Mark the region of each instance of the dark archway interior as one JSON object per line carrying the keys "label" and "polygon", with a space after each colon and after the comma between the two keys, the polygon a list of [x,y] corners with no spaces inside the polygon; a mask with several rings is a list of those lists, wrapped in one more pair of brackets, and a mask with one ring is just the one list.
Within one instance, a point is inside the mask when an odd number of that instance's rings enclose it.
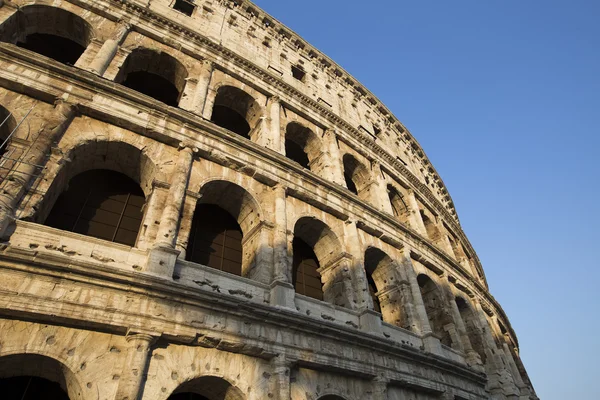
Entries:
{"label": "dark archway interior", "polygon": [[290,159],[301,165],[303,168],[310,169],[309,164],[309,160],[308,156],[303,147],[294,141],[286,138],[285,144],[285,148],[286,156]]}
{"label": "dark archway interior", "polygon": [[347,188],[353,193],[357,195],[358,195],[358,191],[356,186],[352,178],[352,176],[346,169],[344,172],[344,177],[346,184]]}
{"label": "dark archway interior", "polygon": [[25,40],[22,42],[17,42],[17,46],[37,53],[48,57],[65,64],[74,65],[83,53],[85,51],[85,47],[69,39],[56,35],[41,33],[34,33],[26,36]]}
{"label": "dark archway interior", "polygon": [[184,392],[186,393],[179,393],[171,395],[167,400],[209,400],[209,399],[201,395],[194,393],[188,392]]}
{"label": "dark archway interior", "polygon": [[320,266],[317,258],[312,248],[299,238],[295,237],[292,242],[293,252],[293,283],[296,293],[320,300],[323,300],[323,294],[321,277],[318,271]]}
{"label": "dark archway interior", "polygon": [[135,71],[128,74],[122,84],[127,87],[149,96],[170,106],[177,107],[180,94],[176,87],[173,83],[161,76],[147,71]]}
{"label": "dark archway interior", "polygon": [[136,241],[142,218],[142,208],[145,202],[145,196],[137,183],[128,177],[118,172],[107,170],[91,170],[82,173],[71,179],[67,190],[60,195],[50,213],[45,224],[49,226],[127,245],[134,246]]}
{"label": "dark archway interior", "polygon": [[32,376],[20,376],[0,379],[0,397],[4,400],[37,400],[41,399],[48,400],[69,400],[67,393],[65,393],[59,384],[46,379]]}
{"label": "dark archway interior", "polygon": [[184,383],[176,389],[175,393],[170,396],[167,400],[243,400],[245,395],[237,388],[233,386],[226,380],[213,376],[204,376]]}
{"label": "dark archway interior", "polygon": [[241,276],[242,270],[242,239],[243,235],[240,227],[235,218],[219,206],[211,204],[199,204],[195,211],[186,256],[187,260],[211,267],[222,271]]}
{"label": "dark archway interior", "polygon": [[225,106],[215,104],[211,118],[212,122],[221,127],[229,130],[239,135],[249,139],[250,138],[249,134],[251,129],[250,126],[244,117],[234,110]]}

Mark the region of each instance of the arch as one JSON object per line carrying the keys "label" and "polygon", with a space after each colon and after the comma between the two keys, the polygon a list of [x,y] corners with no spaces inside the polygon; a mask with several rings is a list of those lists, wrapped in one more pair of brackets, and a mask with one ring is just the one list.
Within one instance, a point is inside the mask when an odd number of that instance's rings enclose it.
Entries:
{"label": "arch", "polygon": [[286,126],[285,141],[285,151],[288,158],[296,162],[305,168],[311,170],[310,165],[321,153],[321,144],[315,133],[308,128],[296,122],[291,122]]}
{"label": "arch", "polygon": [[337,395],[326,395],[321,397],[317,400],[346,400],[345,398]]}
{"label": "arch", "polygon": [[196,262],[237,275],[245,275],[254,260],[253,255],[254,249],[246,245],[244,238],[260,225],[260,218],[261,214],[259,205],[250,193],[240,186],[231,182],[222,180],[213,180],[203,185],[200,191],[200,199],[197,204],[192,223],[191,233],[186,253],[186,257],[189,261]]}
{"label": "arch", "polygon": [[185,86],[188,72],[185,66],[174,57],[163,51],[159,51],[146,48],[136,48],[127,57],[115,79],[116,82],[149,96],[170,106],[177,107]]}
{"label": "arch", "polygon": [[[7,400],[15,400],[44,398],[54,400],[83,400],[81,386],[73,372],[62,363],[52,358],[35,354],[15,354],[0,357],[0,389]],[[22,397],[28,389],[31,397]],[[35,392],[31,393],[33,383]],[[42,396],[36,397],[36,392]]]}
{"label": "arch", "polygon": [[321,278],[319,271],[320,265],[316,255],[313,250],[308,244],[298,237],[294,237],[292,244],[293,257],[292,268],[292,280],[296,293],[320,300],[323,300],[323,292]]}
{"label": "arch", "polygon": [[435,242],[439,241],[441,238],[441,233],[435,222],[426,214],[424,210],[420,210],[421,217],[426,230],[427,236],[429,239]]}
{"label": "arch", "polygon": [[135,245],[142,219],[142,208],[145,202],[144,193],[136,182],[122,173],[106,170],[89,170],[78,175],[71,179],[67,188],[58,198],[44,224],[52,227],[98,238],[131,246]]}
{"label": "arch", "polygon": [[243,90],[233,86],[225,85],[218,88],[213,107],[211,121],[221,127],[229,130],[241,136],[250,139],[252,130],[257,126],[259,119],[262,115],[262,110],[254,98]]}
{"label": "arch", "polygon": [[410,210],[403,196],[396,188],[391,185],[387,185],[387,190],[388,196],[392,209],[393,215],[402,223],[407,226],[411,225],[410,224]]}
{"label": "arch", "polygon": [[128,177],[140,186],[146,198],[151,194],[154,180],[161,178],[158,164],[149,156],[147,152],[129,143],[121,141],[97,141],[85,140],[68,149],[64,149],[66,159],[70,161],[59,167],[55,176],[46,177],[51,183],[39,205],[35,206],[37,210],[35,220],[42,223],[46,220],[57,199],[67,188],[70,180],[81,173],[95,169],[108,170],[118,172]]}
{"label": "arch", "polygon": [[0,152],[0,156],[4,155],[8,147],[9,142],[1,146],[4,142],[11,134],[16,127],[17,123],[14,117],[10,111],[4,107],[0,105]]}
{"label": "arch", "polygon": [[426,312],[431,328],[435,335],[439,337],[442,344],[449,346],[453,345],[449,332],[443,328],[452,321],[450,321],[444,307],[442,294],[438,286],[426,274],[418,274],[417,280],[426,310]]}
{"label": "arch", "polygon": [[370,293],[374,303],[374,309],[379,312],[382,312],[380,299],[377,297],[376,293],[387,286],[385,276],[382,272],[390,267],[393,263],[392,259],[384,252],[377,248],[373,247],[368,247],[365,253],[364,263],[368,281]]}
{"label": "arch", "polygon": [[359,162],[355,157],[349,154],[345,154],[343,158],[344,176],[346,183],[348,189],[355,194],[360,196],[363,190],[366,188],[370,181],[370,174],[366,167]]}
{"label": "arch", "polygon": [[21,8],[0,27],[0,40],[11,43],[66,64],[74,65],[81,56],[95,35],[92,25],[77,15],[58,7],[42,5],[28,5]]}
{"label": "arch", "polygon": [[245,400],[245,396],[240,389],[233,385],[228,381],[222,378],[214,376],[205,376],[196,378],[183,383],[171,394],[167,400]]}
{"label": "arch", "polygon": [[[320,300],[324,298],[323,289],[323,280],[319,272],[320,268],[327,265],[335,254],[340,252],[341,244],[337,237],[329,227],[321,221],[313,217],[304,216],[298,219],[295,224],[294,229],[294,239],[293,244],[294,260],[293,281],[297,286],[300,279],[308,278],[311,284],[308,291],[304,293],[300,293]],[[299,256],[295,253],[297,251],[301,252]],[[304,274],[301,278],[298,274]],[[321,293],[317,293],[320,288]]]}
{"label": "arch", "polygon": [[484,365],[486,361],[486,355],[484,347],[484,340],[479,325],[477,317],[470,303],[462,297],[459,296],[454,299],[465,327],[470,342],[472,347],[479,355]]}

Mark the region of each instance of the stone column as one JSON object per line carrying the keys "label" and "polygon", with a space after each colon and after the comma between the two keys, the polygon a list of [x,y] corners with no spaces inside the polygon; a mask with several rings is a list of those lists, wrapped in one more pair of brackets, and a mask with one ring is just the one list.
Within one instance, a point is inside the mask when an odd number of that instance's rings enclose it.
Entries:
{"label": "stone column", "polygon": [[202,66],[198,79],[194,96],[192,103],[192,112],[193,112],[199,115],[204,115],[204,109],[206,102],[208,94],[209,87],[213,72],[214,68],[214,64],[210,61],[205,59],[201,62]]}
{"label": "stone column", "polygon": [[459,310],[454,295],[450,289],[442,288],[445,293],[450,305],[450,310],[455,323],[456,331],[457,331],[462,349],[466,356],[467,362],[472,366],[481,366],[482,362],[480,356],[474,349],[471,343],[466,327]]}
{"label": "stone column", "polygon": [[285,358],[285,355],[281,354],[271,361],[272,369],[274,375],[275,381],[274,395],[273,400],[289,400],[291,395],[290,374],[292,363]]}
{"label": "stone column", "polygon": [[257,132],[257,135],[252,139],[258,144],[275,151],[281,154],[285,154],[285,149],[282,145],[282,134],[280,124],[281,100],[277,95],[269,97],[266,109],[266,120]]}
{"label": "stone column", "polygon": [[372,388],[371,393],[372,391],[372,400],[388,400],[387,393],[387,387],[389,383],[389,380],[383,376],[377,376],[372,380],[371,384]]}
{"label": "stone column", "polygon": [[412,189],[408,189],[406,195],[407,202],[410,209],[410,219],[411,227],[423,236],[427,236],[427,232],[423,221],[420,213],[420,209],[414,192]]}
{"label": "stone column", "polygon": [[286,200],[287,196],[286,192],[286,188],[281,185],[278,185],[273,188],[273,194],[275,206],[275,227],[273,231],[274,267],[274,281],[286,282],[290,283],[292,280],[290,267],[291,267],[288,255],[287,221]]}
{"label": "stone column", "polygon": [[374,307],[373,302],[368,289],[368,283],[364,266],[364,255],[358,233],[357,221],[347,220],[344,225],[344,240],[348,253],[352,255],[353,261],[351,267],[352,285],[354,289],[356,305],[357,305],[358,309],[368,309],[372,310]]}
{"label": "stone column", "polygon": [[167,201],[165,205],[157,235],[155,246],[159,245],[174,248],[176,241],[178,228],[187,188],[189,178],[193,161],[193,153],[198,150],[185,146],[181,145],[178,158],[177,164],[173,173]]}
{"label": "stone column", "polygon": [[175,247],[177,235],[182,209],[186,196],[187,187],[192,165],[194,150],[183,145],[180,150],[177,164],[173,174],[169,191],[163,212],[155,243],[149,253],[146,266],[146,271],[159,274],[171,278],[173,274],[177,257],[179,256],[179,252]]}
{"label": "stone column", "polygon": [[132,26],[127,23],[120,22],[115,33],[112,38],[105,41],[88,68],[92,72],[100,76],[102,76],[117,52],[118,48],[123,42],[127,35],[130,31]]}
{"label": "stone column", "polygon": [[379,162],[373,161],[371,164],[371,171],[372,181],[368,188],[369,194],[369,199],[372,205],[379,210],[393,215],[392,207],[390,202],[382,172]]}
{"label": "stone column", "polygon": [[323,178],[328,180],[341,186],[346,188],[346,183],[345,183],[342,159],[339,149],[337,136],[333,130],[327,129],[323,136],[323,144],[325,149],[326,165],[323,172],[324,172]]}
{"label": "stone column", "polygon": [[36,139],[30,146],[28,152],[23,158],[21,163],[7,175],[0,193],[0,237],[6,237],[7,229],[15,219],[15,212],[29,187],[36,179],[41,172],[37,165],[45,165],[54,144],[58,143],[76,114],[76,106],[60,100],[56,102],[54,112],[44,116],[45,122],[42,126]]}
{"label": "stone column", "polygon": [[405,249],[402,264],[407,275],[413,300],[414,300],[414,306],[418,320],[418,325],[414,327],[419,330],[415,333],[420,333],[422,337],[424,347],[426,351],[437,354],[442,354],[441,342],[433,333],[422,296],[415,271],[411,261],[409,249]]}
{"label": "stone column", "polygon": [[115,400],[138,400],[142,391],[149,362],[151,347],[157,338],[147,334],[134,334],[128,335],[126,339],[129,345],[123,365]]}

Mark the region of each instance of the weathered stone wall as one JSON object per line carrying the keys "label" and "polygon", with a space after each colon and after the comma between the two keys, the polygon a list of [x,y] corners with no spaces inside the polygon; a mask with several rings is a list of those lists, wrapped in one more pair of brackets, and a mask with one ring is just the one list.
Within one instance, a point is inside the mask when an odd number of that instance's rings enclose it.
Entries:
{"label": "weathered stone wall", "polygon": [[[21,373],[58,381],[72,399],[166,399],[173,393],[192,390],[210,399],[319,399],[326,395],[349,399],[536,398],[518,355],[517,340],[501,308],[488,293],[482,267],[458,223],[450,197],[415,140],[375,98],[334,63],[248,1],[197,1],[191,17],[172,9],[172,1],[13,1],[0,2],[0,105],[12,114],[14,130],[0,165],[0,231],[5,241],[0,258],[0,377],[14,376],[10,365],[42,364]],[[136,246],[130,247],[42,225],[72,177],[90,169],[109,169],[126,175],[140,186],[146,199]],[[184,260],[197,204],[217,204],[237,221],[244,236],[241,278]],[[294,293],[292,282],[292,240],[296,236],[312,247],[319,262],[324,302]],[[73,67],[15,46],[30,33],[54,34],[83,43],[85,50]],[[150,68],[157,75],[169,78],[180,94],[176,108],[120,84],[128,72]],[[250,126],[249,140],[210,122],[216,105],[235,108]],[[286,157],[286,139],[300,145],[310,161],[307,169]],[[345,172],[356,186],[358,196],[346,189]],[[306,72],[302,79],[292,76],[292,66]],[[395,214],[393,200],[406,207],[402,214]],[[368,293],[369,278],[376,284],[374,298]],[[389,186],[402,198],[390,198]]]}

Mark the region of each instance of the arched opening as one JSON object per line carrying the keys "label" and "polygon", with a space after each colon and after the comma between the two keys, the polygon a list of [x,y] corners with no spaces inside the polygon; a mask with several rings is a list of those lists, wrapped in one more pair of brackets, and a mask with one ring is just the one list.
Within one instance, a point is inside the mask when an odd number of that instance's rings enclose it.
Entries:
{"label": "arched opening", "polygon": [[407,226],[411,225],[410,224],[410,211],[408,206],[402,194],[391,185],[387,185],[387,190],[389,199],[392,209],[393,215],[402,223]]}
{"label": "arched opening", "polygon": [[231,384],[227,380],[217,377],[207,376],[191,380],[180,385],[167,400],[244,400],[245,398],[241,390]]}
{"label": "arched opening", "polygon": [[367,168],[360,163],[356,158],[349,154],[345,154],[343,157],[344,175],[347,188],[353,193],[360,196],[364,188],[368,185],[370,178]]}
{"label": "arched opening", "polygon": [[218,180],[209,182],[202,187],[200,193],[201,197],[196,207],[186,253],[186,259],[236,275],[245,276],[254,263],[257,243],[246,243],[243,237],[260,224],[260,215],[257,203],[247,191],[239,186],[230,182]]}
{"label": "arched opening", "polygon": [[61,363],[51,358],[33,354],[21,354],[0,357],[0,391],[3,400],[36,400],[40,399],[51,400],[82,400],[81,387],[72,372]]}
{"label": "arched opening", "polygon": [[421,294],[431,328],[434,334],[440,338],[441,343],[447,346],[452,346],[452,341],[449,332],[443,328],[451,322],[444,307],[442,294],[436,284],[427,276],[421,273],[417,278]]}
{"label": "arched opening", "polygon": [[183,92],[188,74],[187,69],[178,60],[167,53],[144,48],[138,48],[131,52],[122,66],[115,80],[127,87],[149,96],[170,106],[177,107],[181,96]]}
{"label": "arched opening", "polygon": [[344,398],[339,396],[333,395],[327,395],[322,397],[321,397],[317,400],[345,400]]}
{"label": "arched opening", "polygon": [[385,276],[381,276],[384,269],[386,269],[393,263],[390,257],[382,251],[373,247],[369,247],[365,253],[365,268],[370,294],[373,300],[374,310],[379,312],[383,312],[380,301],[376,293],[380,290],[384,288],[386,279]]}
{"label": "arched opening", "polygon": [[42,378],[31,376],[21,376],[9,378],[0,379],[0,390],[3,395],[3,400],[36,400],[40,399],[51,400],[69,400],[68,394],[61,388],[60,384]]}
{"label": "arched opening", "polygon": [[486,361],[486,356],[484,348],[484,343],[481,330],[479,329],[475,314],[469,303],[463,297],[456,297],[455,301],[461,317],[465,326],[470,343],[473,348],[479,355],[484,364]]}
{"label": "arched opening", "polygon": [[137,183],[125,175],[111,170],[90,170],[73,177],[69,182],[68,187],[58,198],[44,224],[52,227],[86,235],[131,246],[135,245],[142,218],[142,208],[145,202],[145,195]]}
{"label": "arched opening", "polygon": [[436,225],[434,221],[422,210],[420,210],[421,217],[423,221],[427,233],[427,237],[431,240],[435,242],[436,242],[441,239],[440,238],[441,234],[439,229]]}
{"label": "arched opening", "polygon": [[236,220],[226,211],[217,205],[207,204],[199,204],[195,209],[189,241],[185,259],[213,268],[236,275],[241,276],[242,272],[242,239],[243,235],[240,227]]}
{"label": "arched opening", "polygon": [[16,121],[12,114],[4,107],[0,106],[0,156],[4,155],[8,147],[9,143],[6,139],[11,135],[16,126]]}
{"label": "arched opening", "polygon": [[[316,269],[328,264],[331,260],[333,256],[341,251],[341,245],[336,236],[327,225],[315,218],[309,217],[302,217],[296,223],[294,229],[294,239],[293,243],[294,261],[294,265],[300,265],[303,261],[310,265],[306,268],[311,268],[311,277],[312,287],[304,293],[300,293],[320,300],[324,299],[331,302],[330,294],[322,284],[323,282],[321,275]],[[298,274],[298,269],[295,269],[294,275]],[[298,279],[295,275],[294,279],[298,282]],[[297,250],[300,254],[296,255]],[[317,292],[321,289],[321,293]]]}
{"label": "arched opening", "polygon": [[318,271],[320,267],[317,257],[312,248],[301,239],[295,236],[292,243],[293,249],[293,259],[292,278],[296,293],[320,300],[323,300],[323,294],[321,277]]}
{"label": "arched opening", "polygon": [[310,163],[317,158],[320,153],[320,142],[314,133],[309,129],[297,123],[293,122],[286,126],[285,145],[286,156],[290,159],[300,164],[303,168],[310,169]]}
{"label": "arched opening", "polygon": [[211,119],[215,124],[248,139],[251,137],[251,132],[255,127],[262,113],[258,104],[252,96],[240,89],[230,86],[223,86],[218,89],[213,108]]}
{"label": "arched opening", "polygon": [[31,5],[20,8],[18,12],[2,24],[0,28],[0,37],[2,41],[12,43],[22,48],[27,49],[65,64],[74,65],[83,53],[94,35],[92,27],[82,18],[72,13],[57,7],[37,5]]}

